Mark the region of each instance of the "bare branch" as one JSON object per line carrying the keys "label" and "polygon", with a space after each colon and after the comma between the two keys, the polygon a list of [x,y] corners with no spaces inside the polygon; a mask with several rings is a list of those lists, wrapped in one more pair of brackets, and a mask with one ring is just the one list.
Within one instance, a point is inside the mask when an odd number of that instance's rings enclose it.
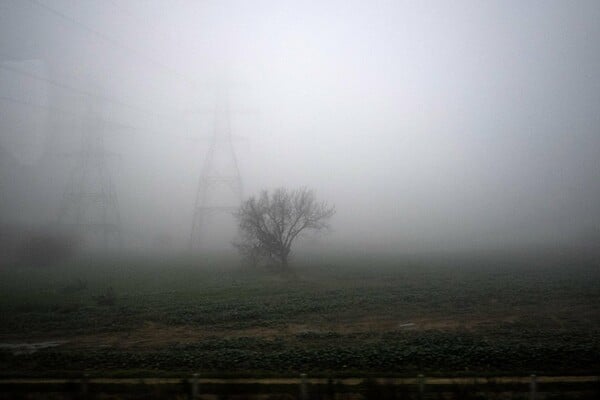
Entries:
{"label": "bare branch", "polygon": [[234,244],[240,253],[247,258],[261,257],[268,256],[276,259],[283,266],[287,265],[292,243],[303,231],[308,230],[318,231],[327,228],[329,220],[335,213],[335,208],[323,202],[317,202],[313,192],[305,188],[290,191],[280,188],[270,193],[263,191],[258,198],[252,197],[243,203],[236,215],[242,239]]}

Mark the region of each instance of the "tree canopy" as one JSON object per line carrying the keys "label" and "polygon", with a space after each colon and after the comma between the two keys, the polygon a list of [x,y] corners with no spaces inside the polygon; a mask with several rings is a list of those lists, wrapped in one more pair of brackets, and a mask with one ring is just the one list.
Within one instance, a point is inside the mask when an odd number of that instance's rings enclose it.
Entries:
{"label": "tree canopy", "polygon": [[292,245],[295,240],[305,230],[319,231],[328,228],[329,221],[335,212],[335,208],[324,202],[317,201],[313,191],[303,188],[290,191],[280,187],[271,193],[264,191],[257,197],[251,197],[243,202],[236,214],[240,232],[240,239],[234,244],[243,256],[256,265],[264,257],[275,261],[282,267],[287,267]]}

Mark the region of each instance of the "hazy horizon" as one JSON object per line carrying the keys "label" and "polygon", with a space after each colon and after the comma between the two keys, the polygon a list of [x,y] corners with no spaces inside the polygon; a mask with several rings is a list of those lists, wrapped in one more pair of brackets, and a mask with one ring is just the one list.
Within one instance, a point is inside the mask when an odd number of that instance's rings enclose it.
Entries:
{"label": "hazy horizon", "polygon": [[[101,122],[106,149],[116,155],[107,160],[115,190],[127,245],[148,247],[156,235],[170,236],[174,249],[187,247],[198,181],[212,135],[216,88],[227,88],[232,111],[231,128],[245,197],[278,187],[314,189],[318,198],[336,206],[331,232],[304,239],[304,245],[319,249],[399,250],[408,252],[539,246],[595,246],[600,239],[600,23],[600,3],[592,1],[394,2],[158,1],[29,1],[4,0],[0,4],[0,225],[40,228],[55,222],[65,188],[75,164],[69,153],[77,152],[91,114]],[[217,245],[230,246],[226,235],[215,235]]]}

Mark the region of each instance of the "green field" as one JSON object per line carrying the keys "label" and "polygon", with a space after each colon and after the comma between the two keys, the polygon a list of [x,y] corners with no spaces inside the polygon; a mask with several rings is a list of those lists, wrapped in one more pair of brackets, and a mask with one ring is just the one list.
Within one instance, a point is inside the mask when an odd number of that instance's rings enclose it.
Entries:
{"label": "green field", "polygon": [[[41,268],[17,266],[0,270],[0,372],[5,376],[50,376],[75,375],[85,370],[92,375],[173,375],[192,372],[214,376],[286,376],[304,372],[313,375],[426,375],[595,374],[600,370],[600,267],[597,257],[555,252],[551,254],[486,254],[397,257],[371,256],[307,257],[295,259],[296,276],[280,276],[261,270],[243,269],[235,259],[223,257],[115,257],[111,259],[81,259],[66,265]],[[49,341],[59,345],[34,351],[24,345]]]}

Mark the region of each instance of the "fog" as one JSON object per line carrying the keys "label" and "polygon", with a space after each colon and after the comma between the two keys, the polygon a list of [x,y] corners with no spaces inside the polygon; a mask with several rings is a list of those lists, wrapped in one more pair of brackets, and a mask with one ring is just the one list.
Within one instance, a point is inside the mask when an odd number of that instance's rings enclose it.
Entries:
{"label": "fog", "polygon": [[[531,246],[595,246],[600,238],[600,3],[593,1],[563,2],[548,1],[446,2],[363,1],[293,2],[269,1],[131,1],[1,0],[0,5],[0,221],[6,232],[43,230],[55,225],[82,146],[82,132],[98,132],[108,153],[105,165],[113,185],[125,248],[149,248],[158,244],[175,249],[188,249],[199,179],[217,126],[230,124],[233,147],[241,176],[244,199],[265,189],[307,187],[337,209],[329,232],[303,238],[303,247],[321,250],[397,251],[404,252],[520,248]],[[212,245],[229,248],[233,227],[229,219],[216,217],[208,228]],[[215,205],[235,205],[236,197],[223,193],[214,196]],[[218,111],[229,106],[230,118]],[[226,147],[214,153],[228,155]]]}

